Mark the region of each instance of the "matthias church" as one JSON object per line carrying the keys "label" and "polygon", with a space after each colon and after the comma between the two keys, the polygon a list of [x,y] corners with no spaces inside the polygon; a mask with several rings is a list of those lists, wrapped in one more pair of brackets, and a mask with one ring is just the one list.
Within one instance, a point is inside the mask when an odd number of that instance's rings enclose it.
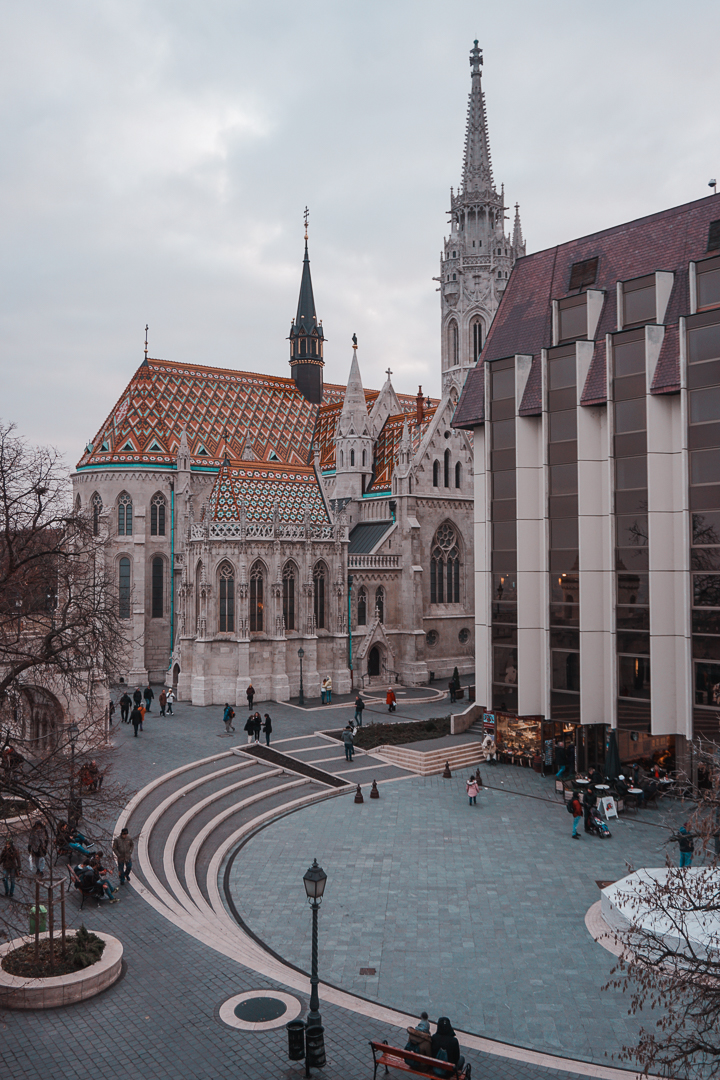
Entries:
{"label": "matthias church", "polygon": [[126,653],[118,676],[130,683],[173,682],[179,698],[200,705],[243,701],[250,680],[259,699],[284,701],[299,695],[301,662],[305,695],[317,698],[323,677],[330,676],[336,694],[397,681],[410,686],[474,670],[473,437],[450,425],[466,377],[475,364],[515,260],[525,254],[517,206],[512,237],[506,234],[504,195],[494,184],[482,81],[482,54],[476,43],[470,54],[471,84],[461,185],[451,193],[450,230],[440,259],[442,397],[438,400],[413,387],[395,388],[389,375],[380,390],[364,387],[356,340],[345,359],[329,357],[313,291],[306,229],[297,313],[290,329],[289,377],[149,358],[147,354],[81,457],[73,477],[75,502],[92,516],[97,535],[108,535],[120,614],[127,626]]}

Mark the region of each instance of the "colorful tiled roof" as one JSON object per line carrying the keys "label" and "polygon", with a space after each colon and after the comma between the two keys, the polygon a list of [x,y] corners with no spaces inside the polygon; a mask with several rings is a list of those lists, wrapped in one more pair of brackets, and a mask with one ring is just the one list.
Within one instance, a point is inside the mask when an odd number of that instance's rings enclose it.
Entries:
{"label": "colorful tiled roof", "polygon": [[[226,445],[231,458],[240,459],[248,439],[252,440],[255,459],[302,464],[309,462],[318,408],[304,399],[291,379],[253,373],[154,359],[142,363],[77,466],[174,465],[182,431],[186,429],[193,466],[220,467]],[[341,406],[345,387],[326,383],[324,387],[324,402]]]}
{"label": "colorful tiled roof", "polygon": [[240,519],[240,508],[244,505],[247,521],[270,521],[277,515],[282,522],[303,522],[307,509],[311,522],[329,525],[330,521],[314,470],[310,465],[289,467],[266,465],[255,467],[250,463],[232,463],[225,459],[221,465],[208,500],[210,519],[216,521],[236,521]]}
{"label": "colorful tiled roof", "polygon": [[[326,472],[335,469],[336,465],[334,436],[342,407],[342,401],[335,403],[323,405],[319,408],[315,439],[320,447],[320,457],[321,469]],[[415,420],[417,407],[416,396],[398,394],[397,399],[404,411],[400,416],[400,421],[402,425],[402,416],[407,414],[409,423]],[[374,390],[365,390],[365,400],[369,414],[380,393]],[[378,442],[378,449],[383,436],[381,432]],[[433,402],[433,412],[436,401],[432,398]]]}
{"label": "colorful tiled roof", "polygon": [[[672,271],[675,277],[665,316],[666,333],[651,392],[666,393],[680,389],[677,325],[680,317],[689,314],[688,263],[717,253],[708,251],[709,223],[720,219],[720,199],[710,196],[606,230],[519,259],[515,264],[493,322],[481,358],[484,363],[518,354],[539,355],[542,349],[552,347],[551,330],[552,301],[570,295],[569,284],[573,264],[598,257],[597,278],[589,288],[605,291],[604,303],[596,333],[596,349],[582,398],[583,405],[605,402],[604,335],[617,331],[617,283],[659,271]],[[480,362],[468,377],[453,420],[455,427],[470,427],[484,420],[483,368]],[[523,396],[523,413],[541,410],[541,388],[537,381],[535,397]]]}
{"label": "colorful tiled roof", "polygon": [[437,407],[434,404],[431,408],[425,407],[423,411],[423,422],[417,425],[415,411],[412,416],[402,413],[388,418],[375,445],[375,470],[374,481],[368,490],[374,493],[384,490],[390,490],[392,473],[398,455],[403,432],[404,421],[407,417],[412,453],[417,450]]}

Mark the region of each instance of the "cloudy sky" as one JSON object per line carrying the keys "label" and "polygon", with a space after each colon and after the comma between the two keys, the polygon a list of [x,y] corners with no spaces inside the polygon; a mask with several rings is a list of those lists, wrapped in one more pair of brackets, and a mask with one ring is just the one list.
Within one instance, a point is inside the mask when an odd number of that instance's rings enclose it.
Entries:
{"label": "cloudy sky", "polygon": [[504,181],[509,205],[519,200],[529,251],[708,194],[707,180],[720,173],[720,115],[717,80],[718,0],[606,0],[602,5],[555,0],[355,0],[92,0],[25,0],[4,5],[0,58],[0,416],[34,441],[57,444],[73,465],[143,357],[143,327],[149,322],[151,356],[287,375],[287,332],[298,299],[304,205],[311,210],[311,255],[317,308],[327,334],[326,380],[346,381],[352,333],[357,331],[364,384],[379,386],[389,364],[399,391],[439,390],[439,302],[435,282],[451,187],[459,182],[469,77],[468,52],[476,36],[485,53],[484,80],[496,182]]}

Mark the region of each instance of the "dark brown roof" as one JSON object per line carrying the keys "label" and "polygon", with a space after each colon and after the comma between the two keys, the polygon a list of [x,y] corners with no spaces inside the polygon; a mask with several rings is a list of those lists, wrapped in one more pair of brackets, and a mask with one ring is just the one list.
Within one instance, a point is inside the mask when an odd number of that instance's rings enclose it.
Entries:
{"label": "dark brown roof", "polygon": [[[595,352],[581,400],[586,406],[606,401],[605,356],[604,336],[617,330],[616,283],[659,271],[674,272],[675,278],[665,317],[666,332],[651,392],[660,393],[676,392],[679,388],[678,318],[689,313],[688,262],[708,257],[708,239],[710,223],[720,218],[720,199],[710,196],[596,233],[527,256],[516,261],[484,347],[480,362],[468,377],[453,420],[453,426],[469,428],[484,421],[483,363],[523,353],[538,358],[542,349],[552,346],[551,327],[552,301],[577,293],[568,291],[573,265],[598,257],[597,278],[592,288],[605,291],[605,299],[596,334]],[[535,360],[519,414],[532,415],[543,407],[538,367]]]}

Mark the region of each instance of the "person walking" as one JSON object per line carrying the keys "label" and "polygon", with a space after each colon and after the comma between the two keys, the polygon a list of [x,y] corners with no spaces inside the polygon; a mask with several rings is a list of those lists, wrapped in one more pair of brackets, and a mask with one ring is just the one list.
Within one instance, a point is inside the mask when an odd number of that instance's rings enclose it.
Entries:
{"label": "person walking", "polygon": [[144,722],[146,714],[146,709],[145,705],[141,703],[137,708],[140,714],[140,730],[143,731],[144,729]]}
{"label": "person walking", "polygon": [[270,736],[272,732],[272,722],[271,717],[265,712],[264,717],[263,730],[265,734],[266,745],[270,747]]}
{"label": "person walking", "polygon": [[151,713],[151,702],[154,698],[154,693],[150,685],[148,684],[143,692],[143,696],[145,701],[146,711]]}
{"label": "person walking", "polygon": [[121,712],[121,720],[124,724],[129,722],[129,712],[132,704],[132,700],[126,690],[119,701]]}
{"label": "person walking", "polygon": [[341,736],[345,750],[345,756],[347,761],[352,761],[354,752],[353,737],[353,732],[351,726],[349,725],[342,731]]}
{"label": "person walking", "polygon": [[252,713],[248,717],[244,729],[247,734],[247,743],[253,743],[253,737],[254,717]]}
{"label": "person walking", "polygon": [[694,843],[693,834],[689,832],[687,827],[689,823],[687,822],[681,826],[676,835],[671,836],[671,841],[679,843],[679,865],[681,868],[686,867],[691,867],[694,853]]}
{"label": "person walking", "polygon": [[21,860],[20,855],[12,839],[8,837],[0,854],[0,868],[3,874],[4,896],[12,898],[14,893],[16,878],[21,873]]}
{"label": "person walking", "polygon": [[46,858],[49,840],[47,831],[42,821],[36,821],[32,828],[29,839],[28,845],[29,859],[31,871],[40,877],[44,872],[46,864]]}
{"label": "person walking", "polygon": [[328,680],[326,676],[322,681],[321,686],[321,703],[322,705],[326,704],[327,700],[327,684]]}
{"label": "person walking", "polygon": [[259,742],[261,728],[262,726],[262,718],[260,713],[256,711],[253,715],[252,720],[252,730],[254,742]]}
{"label": "person walking", "polygon": [[388,707],[388,712],[391,713],[396,710],[396,696],[392,688],[393,687],[388,687],[386,698],[386,704]]}
{"label": "person walking", "polygon": [[583,809],[577,792],[574,792],[569,805],[573,818],[572,838],[580,839],[581,838],[578,833],[578,827],[583,817]]}
{"label": "person walking", "polygon": [[223,720],[225,726],[225,730],[228,735],[236,730],[232,725],[232,721],[235,717],[235,713],[231,706],[226,701],[224,709]]}
{"label": "person walking", "polygon": [[134,730],[134,737],[138,737],[138,728],[142,728],[142,716],[139,707],[136,705],[133,709],[130,718],[130,722],[132,723]]}
{"label": "person walking", "polygon": [[476,778],[472,774],[466,782],[466,791],[469,801],[469,805],[477,805],[476,801],[479,790],[479,787]]}
{"label": "person walking", "polygon": [[174,692],[171,687],[167,692],[166,698],[167,704],[167,714],[171,716],[173,715],[173,704],[175,700]]}
{"label": "person walking", "polygon": [[121,830],[120,835],[115,837],[112,844],[112,849],[116,859],[118,868],[120,884],[121,885],[130,880],[130,876],[132,868],[132,858],[134,847],[134,841],[129,835],[129,831],[126,827]]}
{"label": "person walking", "polygon": [[252,711],[255,692],[254,688],[251,681],[248,686],[246,691],[246,695],[248,703],[248,709]]}
{"label": "person walking", "polygon": [[358,727],[362,726],[362,715],[365,705],[360,693],[358,693],[355,702],[355,707],[354,720]]}
{"label": "person walking", "polygon": [[166,711],[167,701],[167,697],[164,687],[159,696],[160,715],[165,717]]}
{"label": "person walking", "polygon": [[109,721],[109,725],[112,726],[113,722],[113,717],[115,713],[116,709],[115,703],[110,698],[108,709]]}
{"label": "person walking", "polygon": [[457,686],[454,675],[453,675],[449,681],[448,686],[450,697],[450,702],[455,704],[456,700],[456,694]]}
{"label": "person walking", "polygon": [[587,834],[591,832],[590,825],[590,812],[595,807],[597,799],[595,793],[591,788],[587,788],[583,794],[582,804],[584,820],[584,830]]}

